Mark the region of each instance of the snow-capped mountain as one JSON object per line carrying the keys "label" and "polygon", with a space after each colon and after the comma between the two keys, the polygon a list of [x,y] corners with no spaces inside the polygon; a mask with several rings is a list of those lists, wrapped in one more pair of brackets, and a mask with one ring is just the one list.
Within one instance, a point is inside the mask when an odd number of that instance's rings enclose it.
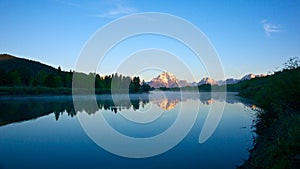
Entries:
{"label": "snow-capped mountain", "polygon": [[228,84],[226,85],[231,84],[235,84],[241,81],[239,80],[241,79],[227,78],[229,79],[224,80],[226,81],[222,80],[217,81],[217,85],[221,86],[219,85],[223,85]]}
{"label": "snow-capped mountain", "polygon": [[179,80],[179,82],[178,82],[180,87],[183,87],[190,86],[190,83],[185,80]]}
{"label": "snow-capped mountain", "polygon": [[193,87],[198,86],[198,83],[196,82],[191,82],[193,83],[190,83],[187,85]]}
{"label": "snow-capped mountain", "polygon": [[[178,79],[171,73],[167,72],[163,72],[163,73],[158,76],[159,77],[154,78],[148,83],[151,87],[158,88],[162,87],[173,88],[181,86]],[[184,83],[184,81],[180,82],[183,83]]]}
{"label": "snow-capped mountain", "polygon": [[223,85],[228,84],[226,85],[231,84],[235,84],[241,81],[248,80],[255,78],[263,77],[267,75],[263,74],[257,75],[253,74],[247,74],[240,79],[229,78],[224,81],[221,81],[223,80],[217,82],[218,85]]}
{"label": "snow-capped mountain", "polygon": [[245,80],[249,80],[257,77],[256,76],[255,74],[248,74],[244,76],[241,78],[241,81]]}
{"label": "snow-capped mountain", "polygon": [[211,78],[207,77],[206,77],[202,79],[201,79],[198,84],[199,85],[208,84],[212,85],[216,85],[218,83],[216,81]]}
{"label": "snow-capped mountain", "polygon": [[257,75],[253,74],[248,74],[244,76],[240,79],[228,78],[229,79],[216,81],[215,80],[209,77],[206,77],[202,79],[197,83],[198,82],[191,82],[193,83],[188,82],[185,80],[178,80],[172,73],[166,72],[161,73],[158,77],[154,78],[149,82],[148,83],[151,87],[158,88],[163,87],[170,88],[181,87],[192,86],[196,86],[205,84],[216,85],[235,84],[241,81],[245,80],[249,80],[255,78],[267,76],[264,74]]}
{"label": "snow-capped mountain", "polygon": [[244,76],[241,78],[241,81],[245,80],[249,80],[255,78],[263,77],[267,75],[263,74],[257,75],[253,74],[248,74]]}

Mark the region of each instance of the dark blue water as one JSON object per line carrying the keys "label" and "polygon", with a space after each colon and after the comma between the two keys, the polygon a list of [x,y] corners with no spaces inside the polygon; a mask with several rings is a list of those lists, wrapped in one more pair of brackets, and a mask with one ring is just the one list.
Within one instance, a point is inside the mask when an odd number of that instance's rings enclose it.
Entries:
{"label": "dark blue water", "polygon": [[[111,101],[109,97],[98,97],[97,102],[100,108],[95,110],[84,107],[81,111],[75,111],[71,97],[45,97],[17,98],[13,97],[0,99],[0,168],[6,169],[33,168],[119,168],[223,168],[234,168],[245,160],[248,156],[248,149],[251,148],[253,139],[251,128],[254,113],[249,104],[233,94],[228,94],[226,100],[219,99],[206,93],[207,96],[198,98],[193,97],[184,99],[172,95],[159,99],[151,97],[138,96],[134,97],[131,101],[121,100],[116,104]],[[100,113],[104,117],[109,124],[118,132],[130,137],[137,138],[145,138],[155,136],[167,130],[174,122],[179,115],[178,112],[182,106],[191,107],[197,103],[201,106],[192,129],[188,133],[186,137],[170,150],[158,155],[146,158],[128,158],[113,154],[105,150],[96,144],[87,134],[80,125],[79,118],[96,118]],[[214,104],[218,105],[225,102],[225,109],[222,117],[216,129],[206,142],[199,144],[199,136],[205,120],[208,115],[209,109]],[[149,123],[139,123],[130,121],[125,118],[126,113],[144,113],[145,116],[156,111],[161,111],[158,117]],[[118,140],[112,140],[111,144],[118,146]],[[189,114],[189,109],[185,109],[182,113]],[[82,102],[87,101],[83,98]]]}

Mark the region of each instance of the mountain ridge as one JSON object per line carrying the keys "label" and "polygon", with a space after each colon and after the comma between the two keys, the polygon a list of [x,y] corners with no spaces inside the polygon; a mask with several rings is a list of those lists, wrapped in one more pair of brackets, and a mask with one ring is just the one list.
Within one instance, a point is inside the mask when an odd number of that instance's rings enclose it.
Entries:
{"label": "mountain ridge", "polygon": [[9,54],[0,54],[0,69],[2,69],[6,71],[16,70],[20,70],[24,68],[26,69],[30,69],[29,71],[34,74],[36,74],[40,72],[41,71],[43,71],[47,73],[56,73],[58,70],[55,68],[51,66],[37,61],[31,60],[24,58],[17,57]]}
{"label": "mountain ridge", "polygon": [[220,86],[224,85],[235,84],[245,80],[249,80],[255,78],[264,77],[267,75],[263,74],[256,75],[252,73],[250,73],[245,75],[239,79],[232,78],[228,78],[224,80],[219,80],[217,81],[209,77],[204,77],[198,82],[188,82],[185,80],[183,80],[177,79],[175,75],[169,72],[163,72],[163,73],[152,79],[151,81],[147,82],[151,87],[156,88],[160,88],[162,87],[169,88],[186,87],[191,86],[189,87],[204,85],[216,85]]}

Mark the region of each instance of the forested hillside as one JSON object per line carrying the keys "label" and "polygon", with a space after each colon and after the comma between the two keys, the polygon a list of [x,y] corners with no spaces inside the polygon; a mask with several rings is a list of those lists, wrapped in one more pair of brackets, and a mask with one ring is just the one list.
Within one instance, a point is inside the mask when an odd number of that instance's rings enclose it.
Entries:
{"label": "forested hillside", "polygon": [[72,80],[73,75],[75,75],[81,79],[81,83],[76,83],[76,88],[82,89],[86,89],[88,87],[86,83],[89,80],[95,80],[95,90],[97,94],[104,93],[110,93],[112,81],[114,81],[114,88],[121,92],[125,88],[129,88],[129,92],[133,93],[142,92],[147,92],[151,89],[146,83],[142,82],[139,77],[133,77],[133,78],[116,74],[101,76],[95,73],[91,73],[87,74],[78,72],[68,71],[62,71],[60,67],[56,68],[34,61],[28,60],[5,54],[0,54],[0,94],[71,94]]}
{"label": "forested hillside", "polygon": [[241,82],[235,85],[229,86],[229,88],[239,91],[241,96],[253,99],[257,106],[257,117],[254,125],[257,136],[255,139],[255,143],[254,147],[250,152],[250,157],[241,168],[262,168],[266,169],[271,168],[300,168],[300,69],[299,60],[296,58],[292,58],[287,62],[282,70],[274,73],[274,74],[267,77],[259,78]]}

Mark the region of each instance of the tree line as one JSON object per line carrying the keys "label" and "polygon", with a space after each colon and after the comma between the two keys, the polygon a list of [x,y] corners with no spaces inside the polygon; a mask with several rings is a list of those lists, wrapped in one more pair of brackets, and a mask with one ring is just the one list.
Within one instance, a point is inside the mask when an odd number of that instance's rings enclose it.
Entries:
{"label": "tree line", "polygon": [[88,74],[71,71],[62,71],[60,67],[54,71],[47,72],[42,70],[38,72],[33,71],[27,67],[22,67],[7,71],[0,68],[0,87],[34,87],[59,88],[72,88],[72,82],[73,76],[79,77],[81,83],[77,83],[75,87],[78,88],[86,88],[90,87],[87,82],[93,82],[96,90],[98,91],[100,90],[104,92],[108,93],[112,88],[121,90],[124,89],[129,89],[129,92],[134,93],[147,92],[151,89],[150,86],[143,81],[141,81],[139,77],[134,77],[132,78],[128,76],[118,75],[117,73],[110,75],[101,76],[95,73],[90,73]]}

